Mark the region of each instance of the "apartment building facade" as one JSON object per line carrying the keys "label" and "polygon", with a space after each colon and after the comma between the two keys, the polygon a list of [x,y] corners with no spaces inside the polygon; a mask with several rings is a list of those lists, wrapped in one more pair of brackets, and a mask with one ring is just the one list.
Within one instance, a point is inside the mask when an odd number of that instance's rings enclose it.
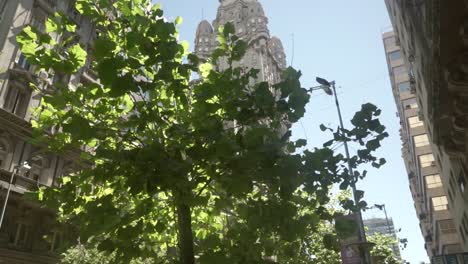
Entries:
{"label": "apartment building facade", "polygon": [[[0,0],[0,203],[4,203],[12,172],[16,172],[5,212],[5,218],[0,230],[0,263],[57,263],[57,252],[67,231],[55,222],[54,212],[40,207],[24,198],[23,194],[40,186],[58,186],[60,176],[67,174],[75,168],[74,161],[77,157],[72,154],[61,156],[45,152],[40,148],[29,143],[28,139],[31,135],[31,121],[33,117],[32,110],[40,105],[41,95],[30,87],[30,82],[41,78],[52,83],[59,80],[74,83],[95,81],[89,71],[85,70],[74,76],[61,76],[48,72],[37,73],[32,65],[30,65],[22,54],[16,42],[16,35],[27,25],[31,25],[40,30],[45,30],[46,19],[57,11],[61,11],[78,24],[79,43],[84,47],[91,48],[95,35],[93,25],[81,16],[74,7],[74,0]],[[14,169],[24,162],[29,163],[30,169]],[[57,36],[53,36],[56,40],[60,41]]]}
{"label": "apartment building facade", "polygon": [[408,173],[409,185],[413,198],[415,207],[420,223],[420,228],[425,240],[425,247],[429,257],[462,252],[464,246],[463,235],[457,227],[455,220],[456,209],[450,206],[451,195],[449,191],[449,184],[442,180],[451,176],[439,166],[438,155],[434,150],[438,147],[432,143],[426,126],[426,122],[421,113],[421,108],[416,95],[417,91],[408,66],[403,56],[403,52],[394,31],[383,33],[383,39],[393,92],[401,125],[402,154]]}
{"label": "apartment building facade", "polygon": [[424,122],[433,151],[434,161],[440,171],[441,179],[456,230],[460,238],[460,247],[463,252],[468,252],[468,193],[467,189],[468,177],[468,74],[466,66],[468,46],[467,38],[468,34],[467,21],[468,2],[461,0],[446,1],[442,0],[413,1],[403,1],[385,0],[394,29],[395,38],[401,49],[401,53],[410,73],[410,80],[419,108],[419,115]]}

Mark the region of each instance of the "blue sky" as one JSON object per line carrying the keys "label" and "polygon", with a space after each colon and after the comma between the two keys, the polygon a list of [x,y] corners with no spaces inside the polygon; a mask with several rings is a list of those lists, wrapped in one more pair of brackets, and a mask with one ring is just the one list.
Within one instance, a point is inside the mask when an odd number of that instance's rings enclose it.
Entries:
{"label": "blue sky", "polygon": [[[316,86],[315,77],[319,76],[332,80],[336,80],[345,120],[349,120],[362,103],[371,102],[383,109],[382,121],[387,127],[391,137],[385,141],[379,154],[387,159],[388,164],[379,170],[371,170],[367,179],[357,186],[366,191],[365,199],[371,204],[386,204],[389,216],[393,217],[396,228],[402,228],[400,236],[409,240],[408,248],[402,252],[403,257],[412,263],[418,264],[422,261],[428,261],[409,189],[407,175],[401,155],[401,146],[399,132],[399,121],[396,115],[396,108],[391,89],[381,35],[383,30],[388,29],[390,22],[383,0],[361,0],[357,1],[337,0],[261,0],[270,22],[269,26],[271,34],[281,38],[290,64],[293,52],[293,35],[294,37],[294,55],[293,66],[303,72],[302,83],[304,87]],[[333,99],[319,91],[312,96],[306,115],[294,129],[294,136],[308,139],[310,148],[320,145],[329,139],[318,127],[322,124],[337,126],[338,121]],[[162,5],[168,18],[183,17],[185,22],[180,26],[181,40],[188,40],[192,45],[197,25],[203,17],[211,22],[215,17],[218,1],[214,0],[154,0]],[[380,211],[370,211],[364,217],[384,217]]]}

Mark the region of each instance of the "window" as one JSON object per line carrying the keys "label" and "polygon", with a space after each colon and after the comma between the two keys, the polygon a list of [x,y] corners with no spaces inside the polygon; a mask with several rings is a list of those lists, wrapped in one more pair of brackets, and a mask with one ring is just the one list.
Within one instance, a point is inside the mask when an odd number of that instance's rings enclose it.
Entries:
{"label": "window", "polygon": [[393,68],[393,72],[394,76],[407,75],[408,75],[408,71],[405,66],[400,66]]}
{"label": "window", "polygon": [[396,38],[394,37],[389,37],[384,39],[384,43],[386,47],[396,46]]}
{"label": "window", "polygon": [[31,67],[30,63],[29,63],[24,55],[24,54],[21,53],[17,62],[17,65],[24,69],[24,70],[29,71]]}
{"label": "window", "polygon": [[461,235],[464,243],[466,243],[466,238],[465,234],[464,234],[461,226],[460,225],[459,230]]}
{"label": "window", "polygon": [[[450,244],[448,245],[444,245],[443,248],[443,254],[447,254],[446,255],[450,254],[454,254],[458,253],[462,251],[460,245],[458,244]],[[447,261],[447,263],[451,263],[453,262]]]}
{"label": "window", "polygon": [[51,232],[49,236],[50,236],[50,246],[49,250],[50,252],[54,252],[56,251],[60,248],[62,240],[62,233],[58,231],[55,230]]}
{"label": "window", "polygon": [[410,92],[411,88],[410,82],[403,82],[405,83],[400,83],[396,86],[398,86],[398,90],[401,92]]}
{"label": "window", "polygon": [[463,172],[461,172],[459,176],[458,181],[459,187],[462,194],[465,192],[466,186],[466,181],[465,176]]}
{"label": "window", "polygon": [[30,227],[22,223],[18,223],[16,226],[16,231],[15,238],[13,242],[14,246],[21,247],[26,247],[27,245],[30,233]]}
{"label": "window", "polygon": [[21,117],[25,116],[29,105],[30,97],[30,91],[26,91],[26,89],[21,88],[10,85],[7,93],[3,108]]}
{"label": "window", "polygon": [[420,120],[419,116],[413,116],[415,117],[410,117],[408,118],[408,122],[410,127],[413,128],[424,126],[424,122]]}
{"label": "window", "polygon": [[435,161],[433,154],[425,154],[427,155],[423,155],[419,156],[419,159],[421,168],[430,167],[434,165],[434,161]]}
{"label": "window", "polygon": [[454,203],[454,199],[451,189],[449,188],[448,192],[449,198],[452,204]]}
{"label": "window", "polygon": [[448,210],[448,201],[446,196],[440,196],[438,197],[433,197],[432,199],[432,203],[434,211],[437,211]]}
{"label": "window", "polygon": [[414,98],[410,98],[412,99],[408,99],[403,101],[403,105],[404,109],[416,109],[418,108],[418,104],[416,99]]}
{"label": "window", "polygon": [[456,233],[456,228],[454,223],[452,219],[445,219],[447,220],[442,220],[438,221],[439,228],[440,232],[445,234]]}
{"label": "window", "polygon": [[425,176],[426,185],[428,189],[434,189],[432,188],[442,187],[442,184],[441,179],[439,174],[433,174],[435,175],[431,175]]}
{"label": "window", "polygon": [[82,19],[82,17],[78,10],[77,10],[73,4],[72,3],[69,7],[68,12],[69,17],[73,20],[74,20],[75,23],[80,24]]}
{"label": "window", "polygon": [[395,51],[393,52],[392,52],[388,54],[390,61],[394,61],[398,60],[402,58],[401,53],[401,51]]}
{"label": "window", "polygon": [[421,135],[415,136],[413,138],[415,146],[418,147],[428,146],[430,143],[429,144],[429,139],[426,133]]}
{"label": "window", "polygon": [[40,156],[35,156],[30,160],[32,161],[31,165],[31,169],[28,171],[27,176],[35,181],[38,181],[43,171],[47,166],[46,167],[46,162],[44,158]]}
{"label": "window", "polygon": [[44,21],[38,17],[33,16],[30,24],[41,32],[46,32],[46,30],[45,21]]}
{"label": "window", "polygon": [[2,139],[1,141],[0,139],[0,168],[3,168],[4,165],[8,155],[9,149],[9,144],[7,140],[6,139]]}
{"label": "window", "polygon": [[461,233],[466,233],[464,234],[468,235],[468,217],[466,213],[464,213],[462,221],[463,228],[464,232]]}
{"label": "window", "polygon": [[2,21],[5,11],[6,7],[7,0],[0,0],[0,21]]}

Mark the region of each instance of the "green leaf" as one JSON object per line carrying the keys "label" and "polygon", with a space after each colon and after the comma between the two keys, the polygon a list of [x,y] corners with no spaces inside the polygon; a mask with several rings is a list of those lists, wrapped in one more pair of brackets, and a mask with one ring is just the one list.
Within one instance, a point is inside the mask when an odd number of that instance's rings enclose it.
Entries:
{"label": "green leaf", "polygon": [[204,63],[199,66],[200,73],[203,78],[207,78],[213,68],[213,65],[209,63]]}
{"label": "green leaf", "polygon": [[178,25],[182,24],[183,22],[183,18],[179,16],[175,19],[175,24]]}
{"label": "green leaf", "polygon": [[85,65],[87,57],[87,53],[86,52],[79,44],[76,44],[69,49],[69,55],[70,55],[69,59],[71,59],[74,65],[75,66],[74,71],[78,71],[77,70]]}
{"label": "green leaf", "polygon": [[296,141],[296,147],[299,148],[305,147],[307,144],[307,140],[303,139],[300,139]]}
{"label": "green leaf", "polygon": [[74,116],[71,120],[71,122],[63,126],[63,130],[64,132],[69,133],[75,136],[80,139],[87,140],[92,138],[94,134],[94,130],[86,119],[80,116]]}
{"label": "green leaf", "polygon": [[223,33],[223,34],[226,38],[230,35],[235,33],[235,31],[234,24],[233,24],[229,22],[224,25],[222,33]]}
{"label": "green leaf", "polygon": [[95,42],[93,55],[96,59],[100,59],[108,57],[112,57],[113,53],[113,52],[116,48],[116,44],[115,42],[108,39],[100,38],[98,38]]}
{"label": "green leaf", "polygon": [[48,33],[57,32],[59,27],[55,20],[51,18],[48,18],[46,21],[45,25],[46,27],[46,32]]}

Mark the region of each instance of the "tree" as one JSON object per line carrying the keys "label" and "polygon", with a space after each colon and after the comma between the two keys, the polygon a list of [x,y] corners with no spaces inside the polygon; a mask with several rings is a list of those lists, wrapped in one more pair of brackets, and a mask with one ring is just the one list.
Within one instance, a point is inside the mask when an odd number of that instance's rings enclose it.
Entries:
{"label": "tree", "polygon": [[[296,152],[308,143],[303,139],[291,141],[290,124],[294,124],[304,115],[309,96],[299,81],[301,73],[291,68],[287,69],[280,84],[254,83],[258,70],[252,69],[245,72],[231,63],[242,58],[247,45],[234,35],[233,25],[226,24],[219,37],[220,45],[209,62],[201,63],[189,52],[186,42],[178,42],[176,25],[182,21],[179,17],[174,23],[164,20],[162,9],[146,0],[76,0],[76,9],[95,24],[99,36],[95,41],[89,57],[82,44],[73,44],[76,26],[60,13],[47,20],[46,34],[28,25],[17,38],[27,59],[41,70],[60,75],[69,75],[82,71],[88,57],[93,58],[91,68],[99,77],[99,83],[88,83],[75,86],[59,83],[46,87],[36,86],[42,93],[42,105],[38,111],[38,120],[34,122],[36,142],[56,153],[66,153],[85,148],[77,162],[81,168],[63,179],[61,188],[41,189],[37,196],[46,206],[57,209],[59,220],[77,228],[81,241],[115,255],[115,263],[126,263],[138,259],[152,259],[154,263],[218,263],[308,263],[303,255],[308,249],[305,240],[318,229],[321,220],[330,220],[334,217],[325,208],[331,187],[337,183],[345,190],[367,174],[357,169],[367,162],[378,168],[386,162],[372,155],[387,134],[378,119],[381,111],[371,104],[365,104],[352,120],[353,128],[349,130],[322,128],[333,133],[333,139],[320,148]],[[361,149],[350,159],[356,174],[349,176],[346,158],[329,148],[336,141],[353,141]],[[221,57],[227,58],[232,67],[222,72],[215,71],[212,66]],[[366,207],[363,201],[356,205],[349,200],[344,203],[346,208],[354,210]],[[199,71],[204,79],[196,83],[189,82],[193,71]],[[62,36],[59,42],[51,38],[50,33]]]}
{"label": "tree", "polygon": [[368,238],[369,242],[371,242],[375,244],[371,251],[371,255],[375,260],[377,264],[400,264],[404,262],[394,254],[396,253],[393,250],[393,246],[399,244],[398,240],[392,236],[376,233]]}

